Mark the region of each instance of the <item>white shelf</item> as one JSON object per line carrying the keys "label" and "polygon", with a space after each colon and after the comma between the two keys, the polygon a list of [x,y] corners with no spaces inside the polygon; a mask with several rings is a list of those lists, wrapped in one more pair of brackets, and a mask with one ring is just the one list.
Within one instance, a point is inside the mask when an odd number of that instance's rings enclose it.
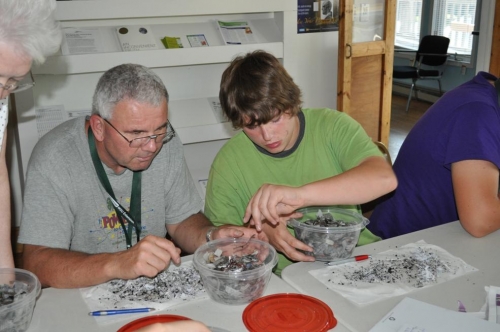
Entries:
{"label": "white shelf", "polygon": [[103,72],[121,63],[134,63],[143,65],[150,68],[183,66],[220,63],[227,63],[231,61],[236,54],[242,54],[257,49],[267,50],[278,58],[283,58],[283,42],[274,42],[276,43],[255,44],[227,46],[212,46],[201,48],[170,49],[132,52],[121,52],[58,56],[49,57],[44,64],[33,68],[33,74],[76,74],[96,72]]}
{"label": "white shelf", "polygon": [[[62,21],[71,20],[86,20],[128,18],[149,17],[163,17],[205,15],[218,15],[238,13],[251,13],[270,12],[296,10],[297,2],[288,0],[218,0],[216,1],[210,0],[102,0],[98,1],[58,1],[55,18]],[[94,9],[98,7],[98,12]]]}
{"label": "white shelf", "polygon": [[[116,33],[116,29],[122,26],[136,25],[140,23],[132,24],[123,20],[113,21],[113,25],[91,27],[98,30],[101,37],[102,53],[67,55],[57,55],[48,57],[44,64],[33,68],[33,74],[49,74],[53,75],[76,74],[99,72],[103,72],[121,63],[136,63],[151,68],[185,66],[224,63],[229,63],[236,55],[246,53],[257,49],[261,49],[269,52],[278,58],[283,58],[283,35],[277,24],[276,18],[262,18],[258,15],[249,20],[253,23],[253,31],[255,38],[260,43],[239,45],[225,45],[217,28],[215,17],[207,16],[197,22],[185,23],[151,24],[145,19],[143,25],[148,25],[157,43],[161,49],[155,50],[128,52],[121,51]],[[165,49],[161,41],[164,36],[180,37],[184,48],[174,49]],[[191,47],[186,35],[201,34],[205,35],[209,47]],[[105,22],[92,20],[96,24]],[[72,27],[79,27],[77,23]],[[85,25],[84,29],[89,26]]]}

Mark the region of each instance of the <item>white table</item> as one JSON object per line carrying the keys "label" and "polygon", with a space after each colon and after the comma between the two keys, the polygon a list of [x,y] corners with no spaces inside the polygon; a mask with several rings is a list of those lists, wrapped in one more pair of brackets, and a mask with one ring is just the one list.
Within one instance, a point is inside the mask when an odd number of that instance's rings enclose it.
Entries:
{"label": "white table", "polygon": [[317,298],[328,304],[332,309],[338,321],[353,331],[367,331],[372,327],[406,296],[435,305],[457,311],[457,300],[462,300],[468,312],[478,312],[485,301],[486,297],[484,287],[489,285],[500,286],[500,230],[483,238],[474,238],[463,229],[458,221],[451,223],[389,239],[354,249],[354,255],[365,254],[373,254],[421,240],[436,245],[461,258],[467,263],[479,269],[479,271],[467,274],[458,278],[404,295],[377,302],[371,305],[360,307],[347,300],[339,294],[329,289],[310,274],[310,270],[320,269],[325,267],[323,262],[302,262],[293,264],[285,268],[282,272],[282,278],[300,292]]}
{"label": "white table", "polygon": [[[247,305],[235,306],[220,304],[209,299],[197,300],[179,305],[165,310],[147,314],[130,314],[122,315],[124,320],[103,326],[96,323],[96,318],[87,315],[89,310],[80,293],[80,289],[63,289],[47,288],[42,290],[42,294],[37,301],[30,327],[27,332],[43,331],[60,332],[116,331],[125,324],[142,317],[158,314],[165,314],[180,315],[201,321],[208,325],[225,329],[232,332],[247,331],[242,320],[242,314]],[[279,293],[298,293],[295,289],[273,274],[264,295]],[[350,331],[340,323],[331,331],[340,332]],[[191,258],[192,256],[183,257],[183,261]]]}

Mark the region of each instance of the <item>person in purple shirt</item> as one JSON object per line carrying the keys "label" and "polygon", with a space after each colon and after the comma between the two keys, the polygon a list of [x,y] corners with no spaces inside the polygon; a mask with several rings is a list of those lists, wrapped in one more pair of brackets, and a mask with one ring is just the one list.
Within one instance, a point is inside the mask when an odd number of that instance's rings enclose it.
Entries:
{"label": "person in purple shirt", "polygon": [[485,72],[479,72],[473,79],[446,93],[429,109],[410,131],[401,148],[394,164],[394,169],[399,184],[397,189],[384,197],[374,210],[367,227],[375,234],[383,238],[388,238],[459,220],[466,231],[475,237],[482,237],[500,229],[499,171],[500,165],[500,114],[499,99],[500,83],[495,76]]}

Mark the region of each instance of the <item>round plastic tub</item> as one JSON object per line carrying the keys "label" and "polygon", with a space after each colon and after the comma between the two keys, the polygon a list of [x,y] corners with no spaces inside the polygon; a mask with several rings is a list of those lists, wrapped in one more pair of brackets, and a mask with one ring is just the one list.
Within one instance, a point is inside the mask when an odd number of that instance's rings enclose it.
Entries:
{"label": "round plastic tub", "polygon": [[223,304],[236,305],[247,304],[262,296],[270,279],[273,267],[277,264],[278,258],[275,250],[269,243],[254,239],[244,238],[227,238],[211,241],[199,247],[194,254],[193,261],[194,266],[199,272],[208,295],[215,301]]}
{"label": "round plastic tub", "polygon": [[0,332],[19,332],[26,331],[30,325],[36,300],[41,290],[41,285],[37,277],[32,273],[26,270],[10,268],[0,268]]}
{"label": "round plastic tub", "polygon": [[333,261],[350,257],[358,241],[361,231],[370,221],[358,213],[353,211],[334,207],[321,206],[319,207],[309,207],[297,210],[304,215],[300,218],[290,219],[287,223],[289,227],[293,228],[297,239],[313,248],[313,253],[306,252],[304,253],[314,256],[316,260],[323,261]]}

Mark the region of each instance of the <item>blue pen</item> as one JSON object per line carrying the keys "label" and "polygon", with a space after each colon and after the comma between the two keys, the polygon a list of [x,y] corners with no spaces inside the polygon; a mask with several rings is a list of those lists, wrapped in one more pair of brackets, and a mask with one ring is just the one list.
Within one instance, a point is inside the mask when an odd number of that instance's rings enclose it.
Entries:
{"label": "blue pen", "polygon": [[153,308],[131,308],[129,309],[120,309],[108,310],[104,310],[89,312],[89,316],[102,316],[115,315],[122,314],[137,313],[150,312],[156,310]]}

